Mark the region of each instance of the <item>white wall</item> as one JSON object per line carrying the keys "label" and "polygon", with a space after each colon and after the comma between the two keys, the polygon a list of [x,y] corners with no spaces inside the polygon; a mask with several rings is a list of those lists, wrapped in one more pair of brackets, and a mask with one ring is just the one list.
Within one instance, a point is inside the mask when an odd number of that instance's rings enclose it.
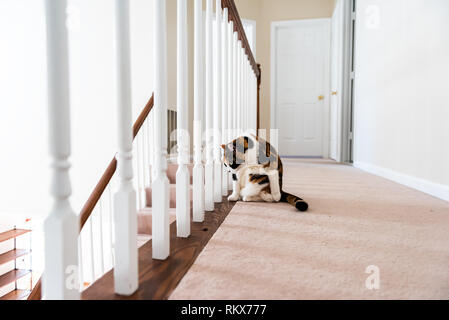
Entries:
{"label": "white wall", "polygon": [[444,199],[449,200],[449,15],[449,0],[358,0],[357,15],[356,50],[355,121],[355,162],[357,166],[427,192]]}

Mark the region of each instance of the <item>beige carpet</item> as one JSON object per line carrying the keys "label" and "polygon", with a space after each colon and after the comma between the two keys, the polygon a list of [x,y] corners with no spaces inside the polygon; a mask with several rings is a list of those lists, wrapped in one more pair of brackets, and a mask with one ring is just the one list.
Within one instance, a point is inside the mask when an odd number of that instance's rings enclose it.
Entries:
{"label": "beige carpet", "polygon": [[[328,161],[310,160],[290,160],[285,162],[285,190],[304,197],[310,203],[310,212],[303,214],[286,204],[238,203],[172,295],[171,299],[383,299],[449,299],[449,203],[353,168]],[[380,290],[368,290],[365,284],[367,277],[366,268],[372,265],[379,267]]]}

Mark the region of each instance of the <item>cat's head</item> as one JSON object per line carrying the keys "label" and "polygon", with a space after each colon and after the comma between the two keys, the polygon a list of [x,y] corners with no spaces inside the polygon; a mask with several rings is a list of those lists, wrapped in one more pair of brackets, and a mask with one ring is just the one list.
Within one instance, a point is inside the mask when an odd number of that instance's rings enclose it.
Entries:
{"label": "cat's head", "polygon": [[223,162],[228,171],[234,173],[240,169],[245,163],[245,155],[248,149],[254,148],[254,143],[249,137],[243,136],[234,140],[226,145],[221,146],[224,151],[223,154]]}

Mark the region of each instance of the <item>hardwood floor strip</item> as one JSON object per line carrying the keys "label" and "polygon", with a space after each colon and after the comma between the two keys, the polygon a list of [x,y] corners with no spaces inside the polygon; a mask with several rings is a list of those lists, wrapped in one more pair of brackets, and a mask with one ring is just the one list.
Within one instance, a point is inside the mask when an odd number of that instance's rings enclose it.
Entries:
{"label": "hardwood floor strip", "polygon": [[127,297],[119,296],[114,293],[114,289],[113,270],[109,272],[82,293],[82,299],[89,300],[163,300],[167,299],[193,264],[206,245],[224,221],[236,203],[229,203],[224,197],[222,204],[216,204],[216,208],[214,212],[205,214],[205,223],[192,223],[191,236],[187,239],[176,238],[176,223],[172,223],[170,227],[171,239],[170,238],[171,256],[165,261],[157,261],[152,259],[152,240],[139,249],[139,289],[134,295]]}

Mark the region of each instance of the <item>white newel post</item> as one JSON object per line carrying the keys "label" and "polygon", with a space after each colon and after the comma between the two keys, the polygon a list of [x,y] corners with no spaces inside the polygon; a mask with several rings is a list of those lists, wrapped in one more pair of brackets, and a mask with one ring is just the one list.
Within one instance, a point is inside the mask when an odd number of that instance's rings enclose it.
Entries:
{"label": "white newel post", "polygon": [[117,84],[117,104],[118,138],[117,168],[118,180],[118,189],[114,196],[113,206],[115,232],[114,279],[115,293],[122,295],[131,295],[138,289],[138,263],[137,230],[136,193],[133,184],[133,171],[132,158],[133,142],[131,88],[130,34],[129,15],[129,0],[115,0],[116,20]]}
{"label": "white newel post", "polygon": [[206,7],[206,81],[205,85],[206,95],[206,155],[205,178],[205,211],[214,211],[215,202],[214,201],[214,160],[213,156],[214,148],[214,144],[213,125],[214,121],[213,114],[213,93],[214,89],[213,82],[213,39],[212,10],[213,3],[212,0],[207,0]]}
{"label": "white newel post", "polygon": [[[222,59],[222,140],[222,144],[228,143],[227,139],[228,129],[227,127],[228,123],[228,108],[229,110],[228,101],[228,8],[223,9],[222,35],[222,50],[223,54]],[[229,176],[227,171],[222,165],[222,196],[228,196],[228,188]]]}
{"label": "white newel post", "polygon": [[66,0],[57,1],[48,0],[45,2],[47,26],[48,95],[49,135],[49,147],[52,164],[51,194],[54,200],[52,209],[44,224],[45,240],[45,269],[43,274],[42,293],[44,299],[55,300],[75,300],[80,299],[78,273],[78,245],[79,221],[71,207],[69,199],[71,195],[71,186],[69,172],[71,166],[69,160],[71,152],[71,132],[69,86],[68,37],[66,26]]}
{"label": "white newel post", "polygon": [[189,162],[189,145],[190,139],[188,131],[188,55],[187,32],[188,28],[187,23],[187,0],[178,0],[177,3],[177,93],[177,132],[178,154],[178,169],[176,175],[176,213],[177,235],[179,237],[186,238],[190,236],[190,173],[187,166]]}
{"label": "white newel post", "polygon": [[205,192],[204,187],[204,169],[202,157],[203,150],[202,143],[202,127],[204,107],[204,77],[203,72],[204,68],[203,53],[203,23],[202,0],[195,0],[194,15],[195,22],[194,23],[194,77],[194,159],[195,165],[193,171],[193,222],[203,222],[205,210],[204,203]]}
{"label": "white newel post", "polygon": [[[228,80],[228,122],[227,126],[228,132],[227,137],[227,144],[231,141],[233,137],[233,119],[234,97],[233,93],[234,89],[233,81],[234,67],[233,63],[234,55],[234,24],[231,20],[228,25],[228,71],[227,73],[228,77],[227,82]],[[233,189],[232,182],[232,175],[228,173],[228,189],[231,190]]]}
{"label": "white newel post", "polygon": [[214,143],[213,147],[214,157],[214,199],[215,203],[222,203],[222,171],[221,150],[220,146],[222,141],[221,140],[222,93],[222,45],[221,40],[222,36],[221,32],[222,20],[221,0],[216,0],[216,25],[215,34],[216,42],[215,55],[214,90]]}
{"label": "white newel post", "polygon": [[153,206],[152,223],[152,245],[153,259],[164,260],[169,257],[170,249],[169,202],[169,183],[166,172],[167,168],[167,66],[166,12],[166,0],[154,0],[153,20],[154,22],[154,72],[155,77],[154,82],[154,115],[155,119],[154,123],[155,157],[155,177],[152,187],[152,202]]}

